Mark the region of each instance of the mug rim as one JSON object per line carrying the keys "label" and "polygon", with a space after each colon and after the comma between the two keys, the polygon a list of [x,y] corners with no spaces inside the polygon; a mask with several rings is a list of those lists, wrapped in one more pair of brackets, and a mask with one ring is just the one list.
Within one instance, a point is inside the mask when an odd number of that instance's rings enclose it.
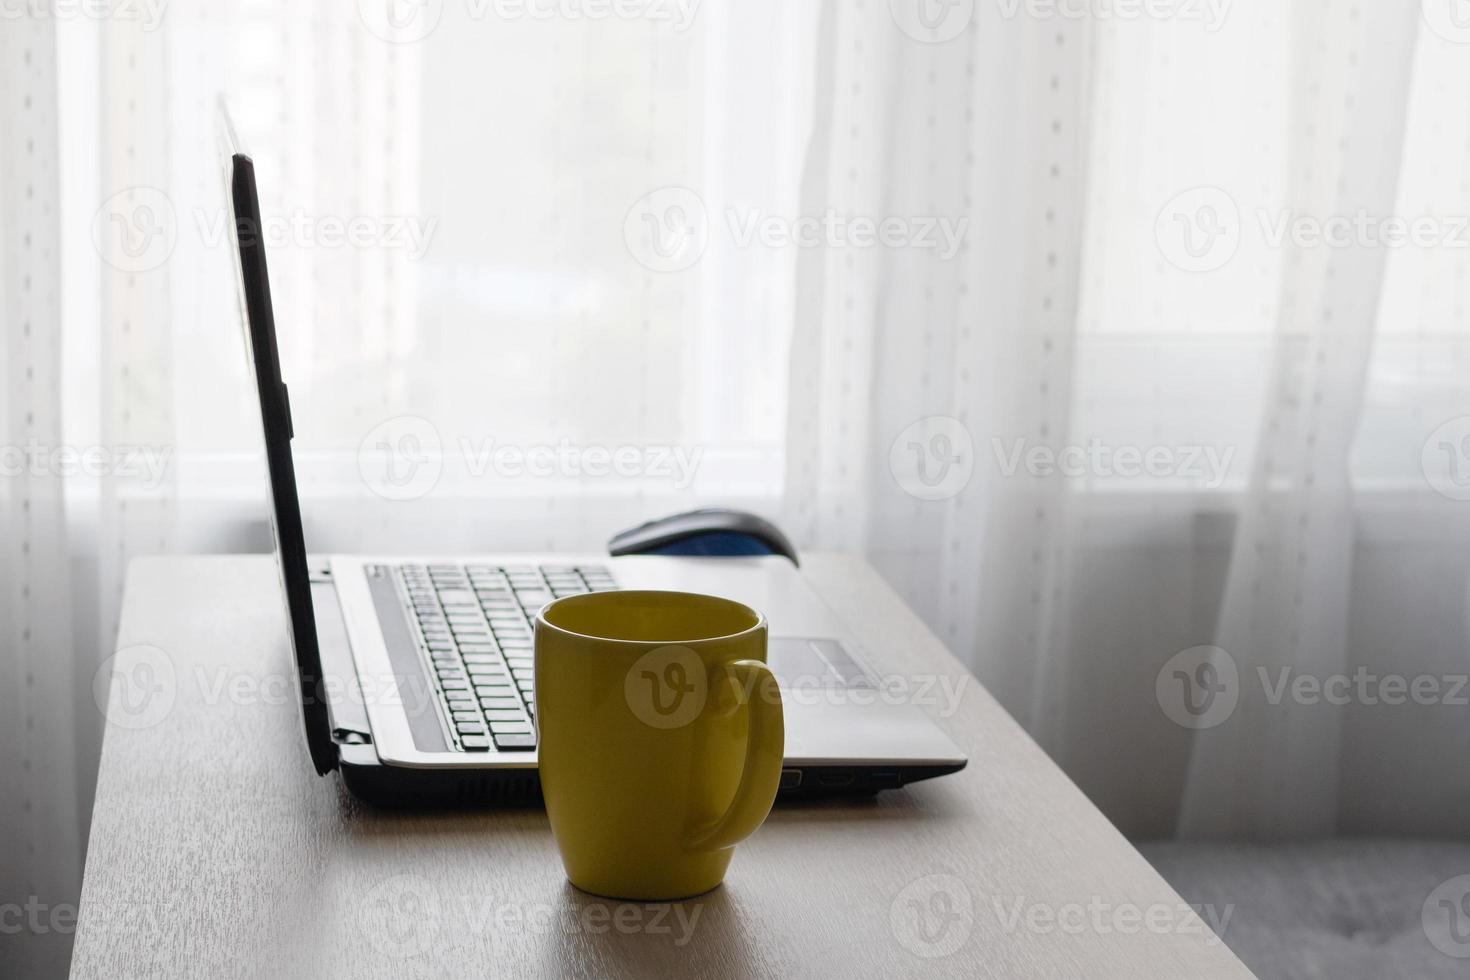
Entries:
{"label": "mug rim", "polygon": [[[764,613],[736,600],[714,595],[677,590],[641,589],[630,589],[599,592],[578,593],[557,598],[544,605],[537,613],[535,625],[575,639],[640,648],[674,645],[694,647],[703,644],[722,643],[743,638],[767,628],[768,624]],[[754,621],[749,627],[735,632],[696,638],[679,638],[648,640],[611,637],[573,630],[550,621],[545,614],[554,607],[589,602],[607,601],[613,596],[624,597],[647,596],[692,598],[724,604],[745,612],[753,617]]]}

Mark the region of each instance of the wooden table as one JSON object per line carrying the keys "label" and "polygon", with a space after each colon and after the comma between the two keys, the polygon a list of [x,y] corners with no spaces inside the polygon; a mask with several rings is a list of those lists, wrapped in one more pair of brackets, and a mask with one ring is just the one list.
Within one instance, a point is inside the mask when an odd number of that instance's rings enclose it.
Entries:
{"label": "wooden table", "polygon": [[[268,556],[140,559],[130,569],[118,648],[163,650],[173,671],[155,673],[161,708],[106,726],[72,972],[76,978],[175,977],[349,978],[634,976],[901,977],[1250,977],[1247,970],[972,678],[953,716],[939,720],[972,759],[964,772],[861,801],[780,806],[737,854],[725,885],[707,896],[670,906],[617,903],[587,897],[566,884],[543,812],[391,813],[371,810],[347,795],[336,776],[319,780],[309,768],[297,709],[286,685],[291,673],[274,570]],[[885,672],[965,677],[963,668],[864,562],[843,556],[811,555],[804,565],[816,589],[885,657],[873,666]]]}

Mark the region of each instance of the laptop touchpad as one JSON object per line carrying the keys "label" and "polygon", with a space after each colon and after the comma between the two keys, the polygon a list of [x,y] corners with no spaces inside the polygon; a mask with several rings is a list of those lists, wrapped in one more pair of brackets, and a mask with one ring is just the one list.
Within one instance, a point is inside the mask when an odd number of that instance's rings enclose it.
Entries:
{"label": "laptop touchpad", "polygon": [[867,672],[836,639],[773,637],[768,640],[768,664],[782,688],[828,689],[857,688],[872,688],[873,683]]}

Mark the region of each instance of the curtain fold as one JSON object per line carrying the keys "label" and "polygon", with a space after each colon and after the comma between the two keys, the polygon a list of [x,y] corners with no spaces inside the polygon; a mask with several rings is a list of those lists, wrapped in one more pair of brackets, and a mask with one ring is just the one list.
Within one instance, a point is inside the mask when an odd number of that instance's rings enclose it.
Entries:
{"label": "curtain fold", "polygon": [[[1267,693],[1292,673],[1320,678],[1350,674],[1356,666],[1348,646],[1355,526],[1350,457],[1361,420],[1388,254],[1364,242],[1334,250],[1294,248],[1286,253],[1267,392],[1249,488],[1240,513],[1215,643],[1229,661],[1237,707],[1225,723],[1195,732],[1179,822],[1180,836],[1330,836],[1339,831],[1341,771],[1353,762],[1345,750],[1343,712],[1331,704],[1272,703]],[[1333,4],[1300,6],[1293,16],[1294,50],[1308,53],[1295,71],[1288,199],[1308,214],[1394,214],[1420,17],[1411,7],[1380,6],[1351,19],[1334,16]]]}
{"label": "curtain fold", "polygon": [[1068,502],[1063,484],[996,467],[999,454],[1068,440],[1079,291],[1088,118],[1088,29],[1085,24],[1011,21],[983,7],[947,40],[933,44],[900,29],[890,9],[824,7],[822,50],[816,60],[819,93],[801,210],[899,219],[915,232],[932,221],[934,245],[802,255],[791,379],[787,499],[802,537],[818,547],[862,547],[945,639],[957,647],[992,690],[1039,735],[1065,721],[1049,710],[1045,678],[1060,672],[1050,653],[1065,645]]}
{"label": "curtain fold", "polygon": [[7,928],[0,938],[0,975],[13,976],[64,976],[71,946],[70,928],[79,894],[84,817],[78,806],[77,710],[82,698],[89,698],[90,674],[73,663],[64,477],[57,453],[64,448],[62,433],[60,319],[63,300],[58,213],[57,78],[53,22],[9,18],[0,34],[0,352],[0,631],[0,810],[0,901],[7,909],[6,924],[26,922],[24,933]]}

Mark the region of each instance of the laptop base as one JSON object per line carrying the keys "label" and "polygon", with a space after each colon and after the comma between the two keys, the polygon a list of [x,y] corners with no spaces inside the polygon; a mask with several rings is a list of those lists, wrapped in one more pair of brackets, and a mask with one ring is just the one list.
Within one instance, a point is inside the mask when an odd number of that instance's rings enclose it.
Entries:
{"label": "laptop base", "polygon": [[[352,795],[375,807],[398,810],[427,810],[465,808],[534,807],[543,806],[538,773],[532,768],[477,769],[413,768],[382,765],[370,745],[342,745],[339,754],[339,768],[345,786]],[[957,765],[874,767],[818,766],[783,769],[777,804],[823,799],[862,797],[964,769],[964,763]]]}

